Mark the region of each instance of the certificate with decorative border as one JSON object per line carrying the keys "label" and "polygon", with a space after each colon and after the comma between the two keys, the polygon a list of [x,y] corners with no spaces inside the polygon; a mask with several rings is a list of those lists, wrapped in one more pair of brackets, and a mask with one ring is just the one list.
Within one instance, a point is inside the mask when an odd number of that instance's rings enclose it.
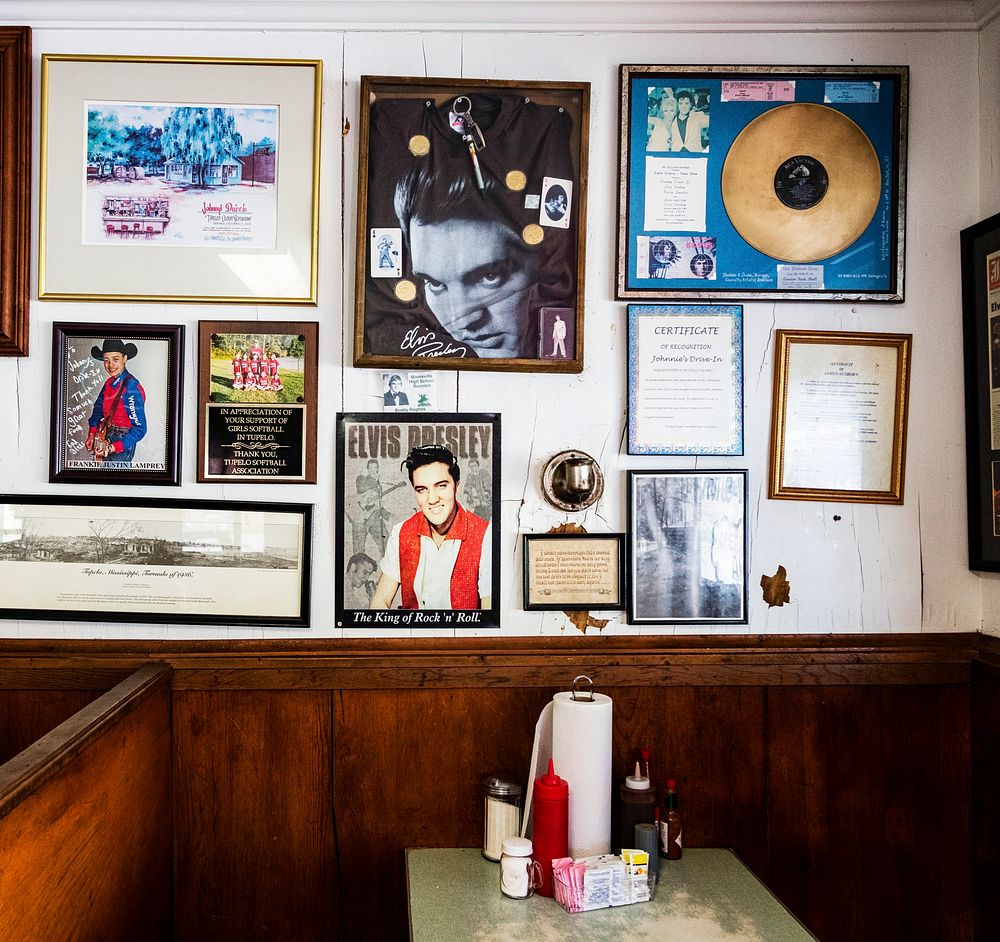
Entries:
{"label": "certificate with decorative border", "polygon": [[628,305],[628,453],[638,455],[743,455],[743,344],[742,305],[635,305]]}

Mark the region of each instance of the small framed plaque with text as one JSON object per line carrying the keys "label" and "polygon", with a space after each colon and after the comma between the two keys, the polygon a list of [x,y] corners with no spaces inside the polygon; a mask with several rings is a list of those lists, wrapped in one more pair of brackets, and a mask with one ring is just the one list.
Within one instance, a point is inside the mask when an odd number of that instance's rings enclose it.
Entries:
{"label": "small framed plaque with text", "polygon": [[524,610],[620,610],[624,608],[623,565],[624,533],[602,533],[598,534],[531,534],[523,536],[524,595]]}
{"label": "small framed plaque with text", "polygon": [[316,483],[316,455],[317,351],[318,325],[314,322],[204,322],[199,323],[199,453],[198,482]]}

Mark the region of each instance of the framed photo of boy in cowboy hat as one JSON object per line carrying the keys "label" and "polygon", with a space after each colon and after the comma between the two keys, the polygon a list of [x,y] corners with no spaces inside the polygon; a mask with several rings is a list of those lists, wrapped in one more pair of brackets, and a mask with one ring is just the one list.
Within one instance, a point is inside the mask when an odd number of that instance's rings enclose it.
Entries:
{"label": "framed photo of boy in cowboy hat", "polygon": [[53,393],[50,450],[50,482],[122,483],[180,485],[180,421],[184,327],[180,325],[53,324]]}

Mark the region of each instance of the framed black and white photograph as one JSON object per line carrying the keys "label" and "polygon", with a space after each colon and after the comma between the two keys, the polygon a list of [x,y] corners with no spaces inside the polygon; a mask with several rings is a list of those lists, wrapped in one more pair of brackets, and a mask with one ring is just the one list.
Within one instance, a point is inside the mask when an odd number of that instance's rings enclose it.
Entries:
{"label": "framed black and white photograph", "polygon": [[180,481],[180,431],[185,327],[181,325],[54,323],[53,332],[52,400],[49,481],[54,483],[131,484],[179,485]]}
{"label": "framed black and white photograph", "polygon": [[525,610],[624,610],[624,575],[625,535],[621,533],[541,533],[523,535],[523,606]]}
{"label": "framed black and white photograph", "polygon": [[354,413],[337,415],[337,462],[340,472],[337,489],[336,604],[338,627],[368,629],[374,634],[400,628],[499,628],[500,416],[495,414],[447,413],[396,414]]}
{"label": "framed black and white photograph", "polygon": [[0,495],[0,583],[4,584],[0,612],[6,618],[111,622],[309,627],[311,528],[312,505],[221,501]]}
{"label": "framed black and white photograph", "polygon": [[975,571],[1000,571],[1000,217],[999,213],[962,231],[961,237],[965,370],[969,568]]}
{"label": "framed black and white photograph", "polygon": [[361,92],[354,365],[368,367],[577,373],[583,366],[584,274],[590,86],[586,83],[384,77],[361,76]]}
{"label": "framed black and white photograph", "polygon": [[743,312],[742,305],[628,305],[628,453],[635,455],[743,455]]}
{"label": "framed black and white photograph", "polygon": [[628,471],[629,566],[627,615],[629,624],[677,624],[718,625],[747,623],[746,571],[747,567],[746,511],[747,472],[743,470],[649,471]]}
{"label": "framed black and white photograph", "polygon": [[903,301],[908,77],[907,66],[748,66],[628,64],[620,66],[620,152],[618,246],[616,298],[629,300],[770,298],[792,300]]}

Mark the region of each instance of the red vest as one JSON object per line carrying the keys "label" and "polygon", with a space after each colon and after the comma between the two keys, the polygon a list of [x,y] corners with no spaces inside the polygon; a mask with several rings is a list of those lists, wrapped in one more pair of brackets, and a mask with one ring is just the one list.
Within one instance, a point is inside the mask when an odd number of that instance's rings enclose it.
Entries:
{"label": "red vest", "polygon": [[[460,540],[461,544],[451,578],[450,595],[453,609],[477,609],[480,603],[478,588],[479,571],[482,545],[488,522],[458,504],[456,516],[444,540]],[[420,557],[420,536],[432,538],[429,524],[422,512],[418,512],[402,524],[399,535],[399,544],[401,607],[405,609],[416,609],[419,605],[413,588]]]}

